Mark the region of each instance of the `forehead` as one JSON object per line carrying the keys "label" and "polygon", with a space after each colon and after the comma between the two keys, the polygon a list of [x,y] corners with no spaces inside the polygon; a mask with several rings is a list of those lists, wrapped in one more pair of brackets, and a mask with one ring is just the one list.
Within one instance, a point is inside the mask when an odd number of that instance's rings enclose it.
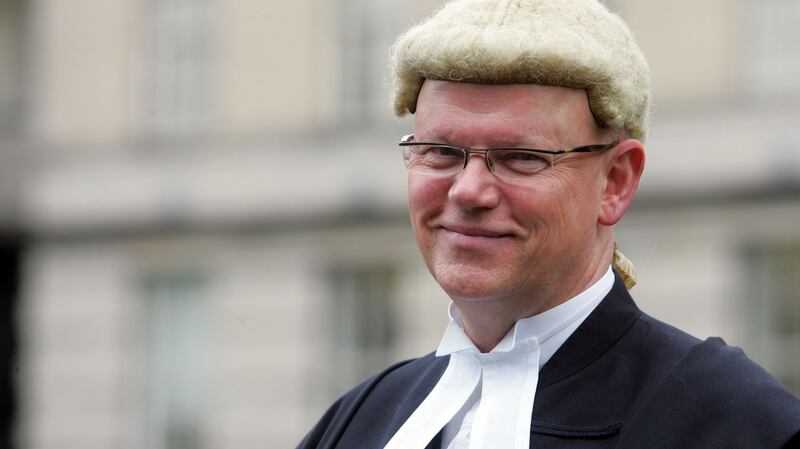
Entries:
{"label": "forehead", "polygon": [[517,84],[495,85],[426,80],[420,90],[415,117],[416,136],[428,139],[440,139],[463,145],[540,145],[556,146],[573,145],[582,140],[594,138],[599,130],[591,113],[585,90],[530,84]]}

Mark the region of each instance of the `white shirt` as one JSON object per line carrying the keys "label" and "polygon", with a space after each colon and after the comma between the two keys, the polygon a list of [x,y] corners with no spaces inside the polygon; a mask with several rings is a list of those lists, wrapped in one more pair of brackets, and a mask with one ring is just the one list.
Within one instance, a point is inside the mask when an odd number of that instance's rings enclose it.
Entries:
{"label": "white shirt", "polygon": [[588,316],[612,288],[614,277],[610,267],[604,276],[586,290],[560,305],[537,315],[519,320],[503,339],[488,353],[481,353],[465,333],[458,309],[454,304],[450,305],[450,321],[435,355],[440,357],[449,356],[449,363],[438,383],[387,444],[384,449],[424,449],[434,436],[444,427],[442,447],[448,449],[529,449],[530,425],[539,370]]}

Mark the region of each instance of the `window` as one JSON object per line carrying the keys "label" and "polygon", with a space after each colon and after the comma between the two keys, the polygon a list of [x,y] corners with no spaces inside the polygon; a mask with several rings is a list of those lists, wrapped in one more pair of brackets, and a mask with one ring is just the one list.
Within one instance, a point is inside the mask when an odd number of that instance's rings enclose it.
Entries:
{"label": "window", "polygon": [[399,20],[407,18],[400,10],[405,3],[394,0],[342,0],[343,4],[342,10],[343,18],[342,23],[343,79],[343,116],[347,122],[362,125],[366,122],[374,121],[376,117],[391,117],[389,103],[389,49],[405,25]]}
{"label": "window", "polygon": [[23,102],[24,78],[24,39],[25,35],[24,22],[24,6],[21,0],[8,0],[0,2],[0,133],[4,138],[17,137],[23,127],[22,119],[24,115]]}
{"label": "window", "polygon": [[196,273],[169,273],[151,275],[143,282],[143,291],[147,305],[146,322],[147,383],[146,388],[146,447],[154,449],[203,449],[205,441],[202,431],[208,408],[208,393],[209,389],[208,368],[211,322],[204,278]]}
{"label": "window", "polygon": [[211,61],[209,24],[211,16],[210,0],[150,0],[149,7],[151,29],[145,34],[150,37],[150,67],[146,78],[147,100],[146,110],[148,131],[157,136],[181,136],[202,130],[208,121],[209,104],[207,78]]}
{"label": "window", "polygon": [[800,42],[800,2],[793,0],[768,0],[756,2],[740,0],[742,24],[739,40],[742,56],[744,78],[743,82],[745,90],[758,97],[766,97],[770,99],[785,97],[789,93],[800,96],[800,86],[797,82],[800,77],[800,60],[797,56],[797,42]]}
{"label": "window", "polygon": [[339,394],[370,375],[386,367],[391,361],[391,350],[395,342],[396,316],[392,309],[391,304],[396,276],[395,271],[391,266],[371,266],[337,267],[330,272],[331,290],[332,294],[328,316],[330,341],[331,345],[329,352],[333,371],[330,388],[333,395]]}
{"label": "window", "polygon": [[745,252],[751,278],[748,295],[745,299],[747,322],[751,332],[754,352],[752,356],[796,394],[800,394],[800,315],[800,242],[790,245],[774,245],[756,246]]}

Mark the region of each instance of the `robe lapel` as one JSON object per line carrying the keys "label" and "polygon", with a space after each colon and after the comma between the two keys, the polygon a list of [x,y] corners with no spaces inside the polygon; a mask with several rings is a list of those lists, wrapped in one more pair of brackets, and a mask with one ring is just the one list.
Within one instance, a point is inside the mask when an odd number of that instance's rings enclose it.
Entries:
{"label": "robe lapel", "polygon": [[625,333],[642,313],[634,303],[620,277],[615,272],[615,282],[610,292],[597,307],[566,341],[540,371],[537,391],[542,390],[564,378],[574,375],[584,369],[608,351]]}

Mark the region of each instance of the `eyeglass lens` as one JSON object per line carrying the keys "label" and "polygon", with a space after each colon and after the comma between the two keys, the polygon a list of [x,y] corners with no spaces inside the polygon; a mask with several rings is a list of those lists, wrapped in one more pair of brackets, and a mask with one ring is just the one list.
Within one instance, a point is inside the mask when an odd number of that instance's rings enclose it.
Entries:
{"label": "eyeglass lens", "polygon": [[552,156],[543,154],[538,154],[529,150],[501,149],[479,150],[467,150],[462,148],[447,146],[421,145],[411,145],[403,148],[404,158],[409,170],[422,173],[444,175],[454,174],[465,168],[468,155],[477,154],[482,154],[486,160],[487,167],[498,176],[513,178],[522,178],[536,173],[552,165]]}

